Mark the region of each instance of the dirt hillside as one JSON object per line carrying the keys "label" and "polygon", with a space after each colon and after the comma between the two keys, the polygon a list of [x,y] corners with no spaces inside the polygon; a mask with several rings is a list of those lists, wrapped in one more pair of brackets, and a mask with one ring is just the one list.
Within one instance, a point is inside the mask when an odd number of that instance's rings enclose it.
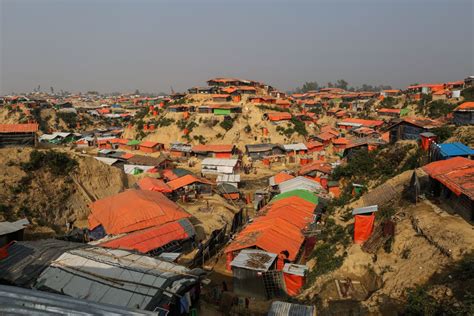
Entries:
{"label": "dirt hillside", "polygon": [[123,171],[104,164],[93,158],[79,155],[67,150],[67,154],[79,163],[74,171],[65,176],[54,176],[45,168],[26,172],[22,169],[21,164],[29,161],[30,154],[33,149],[27,148],[5,148],[0,150],[0,164],[4,167],[0,168],[0,199],[2,207],[0,214],[1,220],[6,219],[12,220],[26,215],[31,218],[35,226],[48,226],[60,231],[65,227],[66,220],[75,219],[79,223],[87,218],[89,212],[88,205],[93,201],[119,192],[128,187],[128,180]]}

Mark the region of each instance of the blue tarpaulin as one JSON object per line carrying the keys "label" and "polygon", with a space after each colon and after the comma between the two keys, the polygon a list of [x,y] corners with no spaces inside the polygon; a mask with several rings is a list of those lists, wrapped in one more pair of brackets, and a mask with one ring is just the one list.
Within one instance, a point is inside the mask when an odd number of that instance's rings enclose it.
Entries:
{"label": "blue tarpaulin", "polygon": [[474,155],[474,150],[467,146],[459,142],[454,142],[456,143],[450,143],[438,144],[441,156],[445,159],[447,158],[459,156],[468,157],[466,156]]}

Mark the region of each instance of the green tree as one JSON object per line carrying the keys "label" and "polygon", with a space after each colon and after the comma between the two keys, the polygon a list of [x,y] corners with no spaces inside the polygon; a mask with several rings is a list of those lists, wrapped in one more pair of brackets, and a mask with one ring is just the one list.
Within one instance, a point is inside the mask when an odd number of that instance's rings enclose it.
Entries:
{"label": "green tree", "polygon": [[339,81],[338,79],[335,85],[335,87],[342,89],[347,90],[348,86],[348,82],[343,79],[339,79]]}

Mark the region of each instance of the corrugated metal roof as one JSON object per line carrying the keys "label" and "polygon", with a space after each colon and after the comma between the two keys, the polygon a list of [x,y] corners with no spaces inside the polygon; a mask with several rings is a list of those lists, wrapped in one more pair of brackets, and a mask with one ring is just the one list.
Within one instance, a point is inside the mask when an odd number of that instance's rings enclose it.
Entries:
{"label": "corrugated metal roof", "polygon": [[117,250],[94,247],[90,247],[67,251],[49,265],[38,278],[36,288],[56,291],[72,297],[90,300],[95,302],[142,309],[150,309],[168,302],[175,296],[181,297],[184,288],[198,282],[198,278],[190,273],[187,268],[171,263],[121,250]]}
{"label": "corrugated metal roof", "polygon": [[156,315],[155,312],[146,311],[114,306],[114,305],[94,303],[90,301],[73,298],[67,296],[11,286],[0,285],[0,314],[5,315],[80,315],[88,316],[91,315]]}
{"label": "corrugated metal roof", "polygon": [[271,253],[255,249],[243,249],[234,259],[231,263],[231,266],[241,268],[265,272],[269,270],[270,267],[278,255]]}
{"label": "corrugated metal roof", "polygon": [[356,208],[352,211],[352,215],[364,214],[369,213],[377,212],[378,210],[378,205],[372,205],[364,207]]}
{"label": "corrugated metal roof", "polygon": [[309,179],[302,176],[298,176],[298,177],[293,178],[286,181],[282,182],[278,185],[281,193],[283,193],[294,190],[299,189],[301,189],[314,192],[322,191],[323,189],[321,185],[317,182]]}
{"label": "corrugated metal roof", "polygon": [[6,222],[0,222],[0,235],[3,235],[12,233],[23,229],[28,225],[31,223],[26,218],[13,222],[4,221]]}
{"label": "corrugated metal roof", "polygon": [[208,165],[219,166],[224,166],[233,167],[237,164],[238,160],[237,159],[211,158],[205,158],[204,160],[203,158],[201,165],[204,166]]}
{"label": "corrugated metal roof", "polygon": [[286,302],[278,301],[273,301],[269,311],[267,315],[270,316],[312,316],[316,315],[316,306],[310,306],[290,303]]}
{"label": "corrugated metal roof", "polygon": [[8,249],[8,257],[4,259],[0,260],[0,280],[10,284],[25,287],[31,287],[34,283],[39,275],[48,265],[65,251],[69,249],[75,249],[79,247],[84,247],[87,245],[58,240],[48,239],[49,240],[27,241],[14,242]]}
{"label": "corrugated metal roof", "polygon": [[474,155],[474,150],[460,142],[456,142],[454,143],[447,143],[439,144],[438,146],[440,150],[443,157],[447,157],[464,156]]}
{"label": "corrugated metal roof", "polygon": [[103,157],[94,157],[95,159],[104,163],[110,166],[114,164],[118,161],[118,159]]}
{"label": "corrugated metal roof", "polygon": [[298,143],[294,144],[284,144],[283,147],[285,150],[286,151],[293,151],[306,150],[308,149],[305,144],[301,143]]}

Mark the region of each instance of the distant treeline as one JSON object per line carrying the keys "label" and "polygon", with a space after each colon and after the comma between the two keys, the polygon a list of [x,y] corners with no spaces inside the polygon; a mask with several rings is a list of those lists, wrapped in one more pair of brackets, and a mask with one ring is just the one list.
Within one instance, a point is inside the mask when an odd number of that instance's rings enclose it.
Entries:
{"label": "distant treeline", "polygon": [[302,87],[298,87],[289,93],[305,93],[309,91],[313,91],[318,90],[322,88],[338,88],[343,89],[349,91],[366,91],[375,92],[392,89],[391,85],[383,85],[373,86],[368,84],[364,84],[361,86],[349,86],[349,83],[343,79],[339,79],[335,83],[329,82],[325,85],[320,85],[315,81],[309,82],[305,82]]}

